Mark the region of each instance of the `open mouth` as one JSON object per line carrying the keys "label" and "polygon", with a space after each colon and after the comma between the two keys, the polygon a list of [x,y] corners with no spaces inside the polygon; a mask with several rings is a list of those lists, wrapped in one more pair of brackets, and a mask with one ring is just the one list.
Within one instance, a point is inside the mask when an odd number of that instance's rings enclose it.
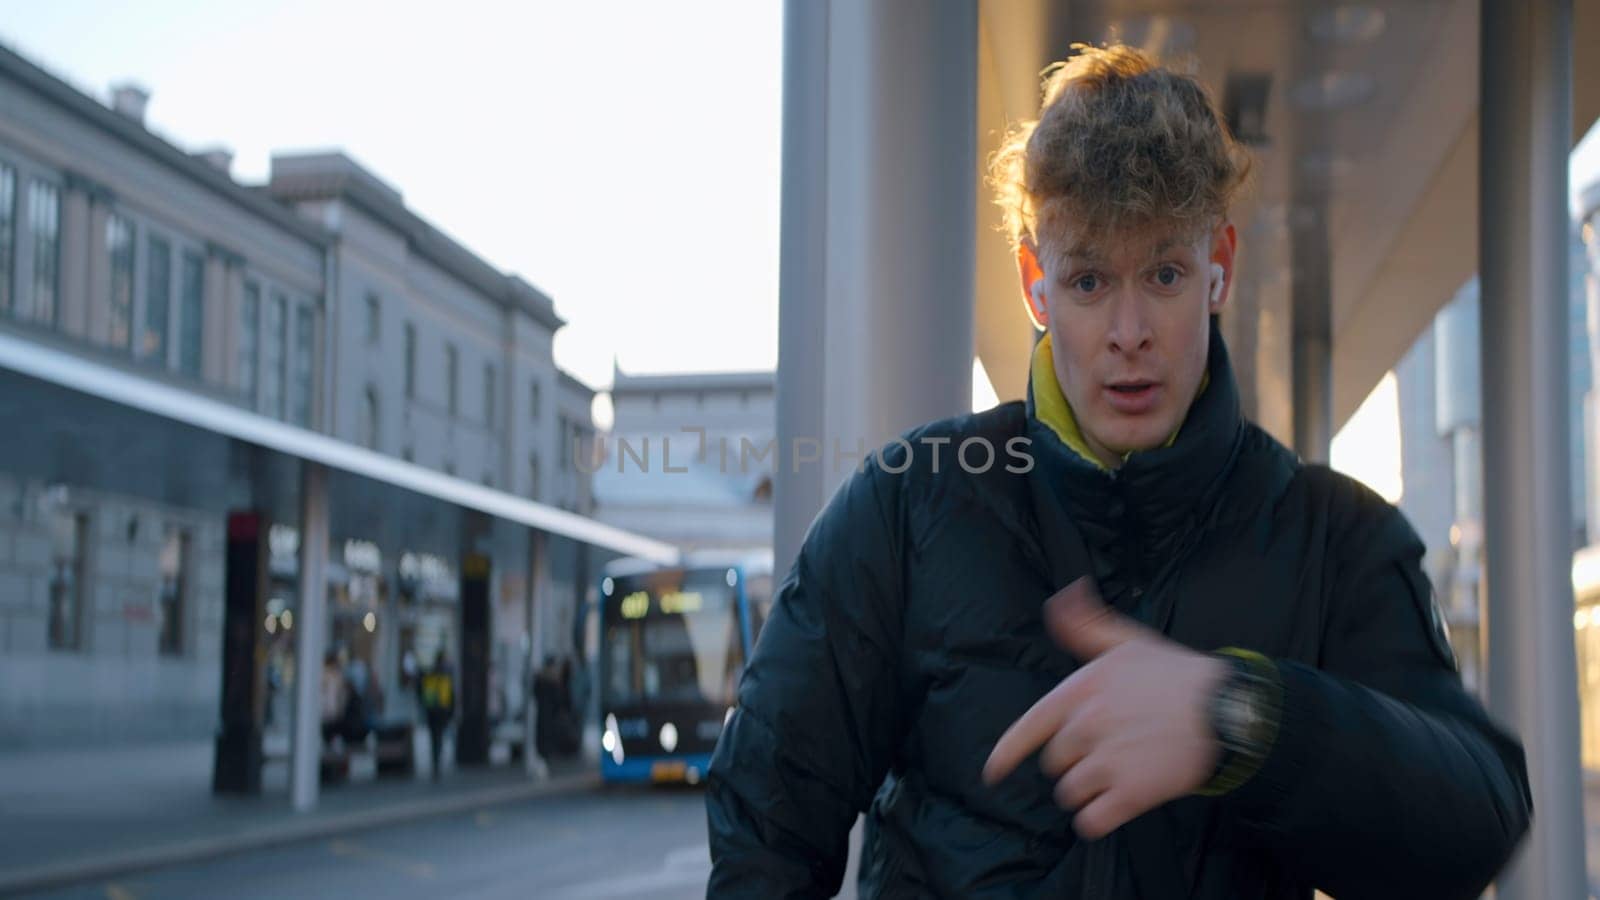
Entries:
{"label": "open mouth", "polygon": [[1105,395],[1111,407],[1122,414],[1137,415],[1151,411],[1155,406],[1160,394],[1161,386],[1159,382],[1147,380],[1131,380],[1106,384]]}

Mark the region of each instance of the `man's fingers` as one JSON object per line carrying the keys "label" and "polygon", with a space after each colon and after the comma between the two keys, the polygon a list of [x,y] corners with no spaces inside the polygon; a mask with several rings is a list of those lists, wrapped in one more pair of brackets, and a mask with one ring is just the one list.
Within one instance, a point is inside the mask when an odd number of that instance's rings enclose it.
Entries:
{"label": "man's fingers", "polygon": [[1136,813],[1132,811],[1124,793],[1117,790],[1107,790],[1096,796],[1073,817],[1073,828],[1085,840],[1096,840],[1104,837],[1135,817]]}
{"label": "man's fingers", "polygon": [[1088,806],[1093,800],[1111,788],[1110,768],[1104,764],[1103,757],[1091,756],[1080,761],[1069,769],[1057,782],[1053,792],[1056,803],[1064,809],[1081,810]]}
{"label": "man's fingers", "polygon": [[1091,579],[1085,575],[1045,600],[1043,614],[1047,629],[1058,644],[1081,661],[1091,660],[1128,641],[1144,635],[1144,631],[1137,623],[1117,613],[1101,601]]}
{"label": "man's fingers", "polygon": [[1079,689],[1075,675],[1063,681],[1033,705],[1007,729],[996,744],[984,766],[982,776],[985,783],[993,785],[1009,775],[1022,761],[1052,738],[1065,722],[1073,707],[1073,700]]}
{"label": "man's fingers", "polygon": [[1092,750],[1093,736],[1090,724],[1080,709],[1069,713],[1064,725],[1051,736],[1041,752],[1039,762],[1040,769],[1050,778],[1058,778],[1080,762]]}

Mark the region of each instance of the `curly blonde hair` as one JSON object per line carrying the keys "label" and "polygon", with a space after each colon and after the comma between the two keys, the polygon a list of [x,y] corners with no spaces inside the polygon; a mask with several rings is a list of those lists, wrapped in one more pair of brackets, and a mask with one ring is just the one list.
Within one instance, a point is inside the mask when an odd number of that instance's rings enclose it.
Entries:
{"label": "curly blonde hair", "polygon": [[1175,225],[1185,237],[1198,236],[1223,218],[1251,169],[1249,153],[1233,139],[1204,88],[1195,78],[1169,70],[1141,51],[1122,45],[1099,47],[1075,43],[1074,55],[1043,70],[1043,106],[1039,119],[1014,126],[989,162],[989,183],[1004,214],[1004,228],[1014,249],[1026,238],[1039,247],[1039,234],[1057,235],[1065,228],[1077,236],[1135,230],[1156,223]]}

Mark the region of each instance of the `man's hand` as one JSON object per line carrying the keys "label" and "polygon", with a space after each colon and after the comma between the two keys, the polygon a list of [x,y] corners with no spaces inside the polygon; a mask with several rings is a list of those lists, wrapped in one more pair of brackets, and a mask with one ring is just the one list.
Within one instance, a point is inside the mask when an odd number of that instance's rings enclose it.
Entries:
{"label": "man's hand", "polygon": [[1221,750],[1208,722],[1208,700],[1227,672],[1226,663],[1179,645],[1104,606],[1088,578],[1081,578],[1045,601],[1045,624],[1057,642],[1085,664],[1040,700],[1004,732],[984,766],[983,777],[989,785],[998,782],[1041,746],[1040,767],[1056,784],[1053,797],[1061,807],[1077,810],[1073,826],[1083,838],[1098,839],[1148,810],[1202,788],[1215,766]]}

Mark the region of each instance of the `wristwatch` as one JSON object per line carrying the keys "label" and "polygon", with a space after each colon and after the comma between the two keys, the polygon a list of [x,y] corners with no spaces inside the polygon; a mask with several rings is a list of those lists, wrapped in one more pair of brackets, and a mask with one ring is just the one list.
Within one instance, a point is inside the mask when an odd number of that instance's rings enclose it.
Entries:
{"label": "wristwatch", "polygon": [[1275,667],[1267,658],[1251,652],[1227,648],[1216,655],[1229,666],[1227,673],[1214,690],[1208,708],[1208,721],[1221,751],[1212,776],[1199,793],[1209,796],[1224,794],[1243,784],[1259,769],[1272,747],[1278,727],[1282,689]]}

